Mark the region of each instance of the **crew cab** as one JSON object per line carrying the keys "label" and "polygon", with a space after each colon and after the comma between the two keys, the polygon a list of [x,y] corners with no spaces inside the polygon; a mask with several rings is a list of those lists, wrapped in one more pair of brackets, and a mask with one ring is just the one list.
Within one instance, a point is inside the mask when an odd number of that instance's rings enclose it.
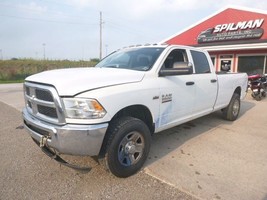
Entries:
{"label": "crew cab", "polygon": [[33,140],[47,153],[57,160],[71,166],[59,157],[60,154],[97,157],[116,177],[129,177],[141,169],[149,153],[152,134],[162,131],[218,110],[222,110],[222,116],[227,120],[236,120],[240,110],[240,101],[246,96],[248,76],[244,73],[216,73],[209,55],[206,51],[192,47],[173,45],[145,45],[126,48],[114,52],[99,62],[95,67],[52,70],[39,73],[26,78],[24,85],[25,106],[23,113],[24,124]]}

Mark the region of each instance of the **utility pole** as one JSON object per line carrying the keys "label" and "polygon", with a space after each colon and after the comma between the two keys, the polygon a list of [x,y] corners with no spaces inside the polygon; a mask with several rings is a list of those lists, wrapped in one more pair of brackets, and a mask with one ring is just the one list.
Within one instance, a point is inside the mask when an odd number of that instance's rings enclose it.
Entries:
{"label": "utility pole", "polygon": [[46,59],[45,50],[45,45],[47,44],[43,43],[43,51],[44,61]]}
{"label": "utility pole", "polygon": [[101,61],[102,57],[102,25],[104,22],[102,20],[102,13],[100,10],[100,54],[99,58]]}
{"label": "utility pole", "polygon": [[0,51],[0,59],[3,60],[3,53],[1,48]]}

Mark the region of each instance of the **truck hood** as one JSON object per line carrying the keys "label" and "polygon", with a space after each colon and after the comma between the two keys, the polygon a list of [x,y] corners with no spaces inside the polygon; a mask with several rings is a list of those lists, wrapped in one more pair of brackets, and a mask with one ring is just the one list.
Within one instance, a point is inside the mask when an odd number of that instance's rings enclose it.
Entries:
{"label": "truck hood", "polygon": [[28,77],[24,80],[38,83],[52,85],[56,88],[60,96],[74,96],[79,93],[99,88],[104,87],[122,84],[138,82],[142,80],[144,76],[145,72],[140,71],[136,71],[124,69],[104,68],[73,68],[69,69],[65,69],[46,71]]}

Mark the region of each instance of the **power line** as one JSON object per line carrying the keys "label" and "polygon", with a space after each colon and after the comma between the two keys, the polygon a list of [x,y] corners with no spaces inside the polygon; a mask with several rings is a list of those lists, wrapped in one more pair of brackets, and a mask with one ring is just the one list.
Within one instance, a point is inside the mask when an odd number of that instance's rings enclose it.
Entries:
{"label": "power line", "polygon": [[143,36],[145,34],[136,30],[127,28],[128,27],[123,27],[122,25],[116,24],[112,22],[108,21],[106,21],[106,26],[108,26],[114,29],[115,29],[126,32],[132,34]]}
{"label": "power line", "polygon": [[81,25],[87,25],[94,26],[98,24],[96,23],[90,23],[92,24],[87,23],[73,22],[61,21],[55,20],[43,19],[39,18],[25,17],[20,16],[6,15],[0,14],[0,16],[5,17],[18,19],[25,20],[41,21],[45,22],[60,23],[68,24]]}
{"label": "power line", "polygon": [[62,17],[78,19],[88,20],[93,21],[92,18],[87,17],[89,16],[80,16],[68,15],[61,13],[53,11],[44,10],[44,11],[28,8],[24,6],[19,5],[5,4],[0,3],[1,8],[2,7],[5,6],[3,7],[8,7],[16,9],[16,13],[18,11],[27,11],[27,13],[29,12],[41,14],[53,14],[48,16]]}
{"label": "power line", "polygon": [[[130,22],[124,18],[112,17],[113,18],[106,16],[108,17],[105,17],[106,26],[108,26],[114,29],[116,29],[122,32],[126,32],[133,35],[144,36],[142,37],[147,36],[146,32],[142,31],[142,30],[137,28],[133,26],[128,25],[133,23],[131,22]],[[157,34],[154,33],[152,36],[150,33],[149,38],[151,39],[153,37],[157,40],[158,38],[156,37],[162,37],[161,35]],[[118,21],[118,19],[121,23],[114,22],[114,21]]]}
{"label": "power line", "polygon": [[[135,35],[143,36],[147,35],[143,32],[139,30],[134,29],[130,26],[125,24],[127,22],[125,19],[117,18],[115,19],[119,19],[122,23],[119,24],[114,22],[114,17],[111,18],[105,17],[106,19],[108,18],[109,20],[106,20],[106,25],[114,29],[120,30],[122,32],[126,32]],[[80,16],[68,15],[56,12],[46,10],[42,11],[25,7],[21,5],[6,4],[0,3],[1,6],[9,7],[21,10],[24,10],[37,13],[49,13],[55,16],[71,18],[82,19],[87,21],[88,20],[92,21],[92,18],[90,18],[86,16]],[[77,22],[63,21],[51,19],[46,19],[30,17],[19,16],[9,15],[0,14],[0,16],[6,17],[13,18],[28,20],[39,21],[57,23],[71,24],[80,25],[89,25],[94,26],[92,25],[97,25],[97,23],[87,23]],[[62,6],[73,7],[74,5],[75,4],[67,3],[57,2],[46,0],[42,0],[48,3],[53,3],[54,6],[56,4]],[[91,8],[89,9],[95,12],[100,12],[96,10]],[[107,13],[109,12],[104,12]],[[151,34],[150,37],[151,39]]]}
{"label": "power line", "polygon": [[[63,2],[65,3],[61,2],[60,2],[52,0],[41,0],[47,2],[47,3],[51,3],[53,5],[57,4],[56,5],[64,6],[72,8],[75,6],[80,7],[73,3]],[[99,10],[91,8],[90,9],[90,10],[95,12],[99,13]]]}
{"label": "power line", "polygon": [[[122,26],[116,25],[115,25],[112,23],[106,22],[108,23],[105,23],[106,26],[111,28],[112,29],[116,30],[116,31],[121,33],[122,32],[130,34],[135,36],[139,36],[143,38],[144,39],[149,38],[149,40],[154,40],[158,40],[158,37],[162,37],[161,35],[153,34],[149,34],[149,35],[144,32],[133,30],[135,29],[129,29]],[[154,41],[150,41],[152,42]]]}
{"label": "power line", "polygon": [[[109,26],[114,29],[120,30],[122,32],[126,32],[135,35],[143,36],[147,34],[138,30],[132,28],[132,27],[125,24],[126,22],[128,23],[125,19],[117,18],[114,21],[114,17],[111,18],[105,17],[107,19],[106,22],[107,26]],[[31,12],[40,13],[44,13],[42,12],[53,14],[51,15],[63,17],[62,16],[69,18],[73,18],[87,20],[93,21],[91,20],[93,19],[86,16],[80,16],[68,15],[56,12],[46,10],[44,11],[37,10],[29,8],[27,8],[23,6],[19,6],[11,4],[6,4],[0,3],[1,6],[4,6],[13,8],[21,10],[26,10]],[[17,18],[31,20],[44,21],[49,22],[60,23],[71,24],[90,25],[97,25],[97,23],[90,23],[92,24],[77,22],[68,22],[56,20],[44,19],[29,17],[23,17],[7,15],[1,15],[0,13],[0,16],[4,16],[12,18]],[[44,1],[62,6],[73,7],[74,5],[75,4],[67,3],[57,2],[46,0],[44,0]],[[117,19],[119,19],[122,23],[119,24],[114,22]],[[91,8],[89,9],[95,12],[100,12],[96,10]],[[107,13],[109,12],[104,12]]]}

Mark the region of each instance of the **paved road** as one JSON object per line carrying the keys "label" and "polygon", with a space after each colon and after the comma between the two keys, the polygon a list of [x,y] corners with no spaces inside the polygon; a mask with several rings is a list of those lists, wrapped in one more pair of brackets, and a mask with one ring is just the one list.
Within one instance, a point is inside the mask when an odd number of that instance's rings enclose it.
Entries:
{"label": "paved road", "polygon": [[17,110],[21,111],[25,104],[24,105],[23,96],[23,85],[19,83],[17,84],[0,84],[0,101],[4,102],[9,105],[17,109]]}
{"label": "paved road", "polygon": [[[24,130],[14,128],[22,124],[18,112],[2,104],[0,106],[0,113],[9,113],[13,111],[11,116],[5,117],[1,115],[1,128],[1,137],[6,138],[0,142],[1,158],[4,157],[5,164],[0,166],[0,176],[8,180],[7,184],[1,185],[0,194],[12,185],[21,182],[23,190],[19,190],[26,198],[31,196],[31,185],[34,189],[49,187],[34,192],[32,197],[42,196],[46,198],[72,197],[85,198],[85,197],[142,199],[187,199],[194,198],[185,194],[190,194],[199,199],[238,199],[247,200],[254,199],[267,200],[267,149],[267,134],[266,130],[267,118],[267,99],[257,102],[248,95],[242,106],[239,119],[233,123],[221,119],[221,113],[217,112],[158,134],[154,136],[150,155],[143,171],[128,179],[118,179],[107,173],[92,160],[67,157],[77,163],[94,165],[93,170],[88,174],[80,174],[70,169],[62,167],[42,154],[38,148],[32,142]],[[24,104],[20,85],[0,85],[0,101],[8,102],[10,100],[9,104],[20,110]],[[8,198],[17,193],[13,189],[4,197]],[[53,191],[51,195],[48,191]]]}
{"label": "paved road", "polygon": [[267,200],[267,131],[266,127],[267,123],[267,99],[257,103],[248,96],[242,105],[241,114],[238,120],[234,122],[228,122],[221,119],[221,113],[219,112],[206,116],[164,132],[154,137],[154,141],[153,145],[161,148],[159,149],[153,147],[150,156],[151,158],[156,160],[146,167],[146,172],[151,175],[171,184],[180,189],[203,199],[218,199]]}

